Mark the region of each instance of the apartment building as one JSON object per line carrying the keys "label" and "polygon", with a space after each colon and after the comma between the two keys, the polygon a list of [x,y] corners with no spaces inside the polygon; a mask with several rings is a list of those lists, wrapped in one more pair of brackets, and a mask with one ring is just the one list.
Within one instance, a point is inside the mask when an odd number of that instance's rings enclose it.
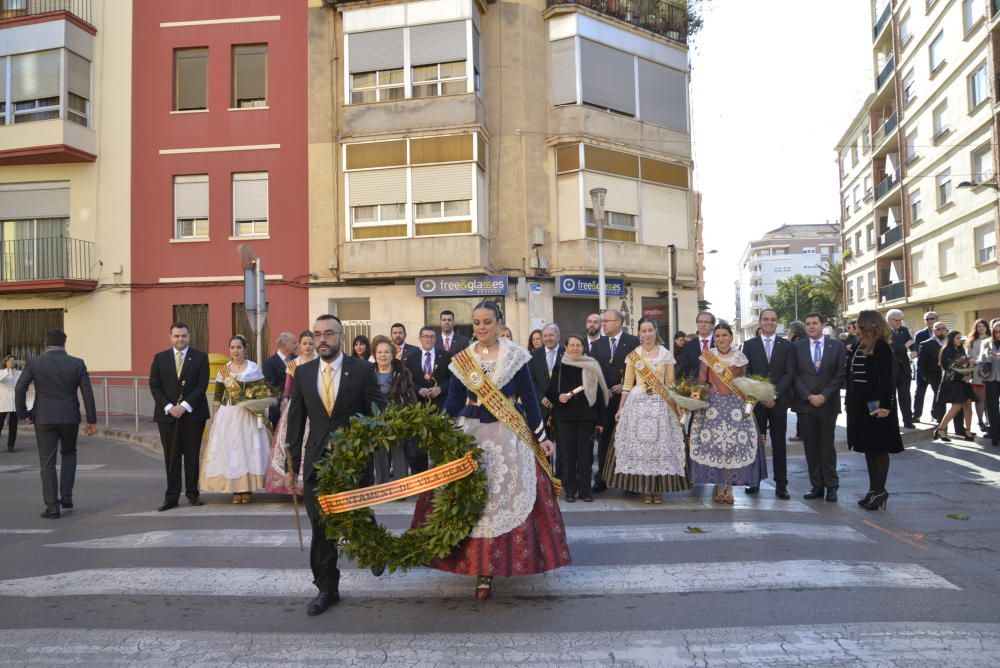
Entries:
{"label": "apartment building", "polygon": [[[250,342],[249,358],[260,361],[273,351],[273,334],[287,329],[297,333],[311,323],[308,312],[309,232],[307,134],[307,4],[282,0],[249,0],[238,2],[171,1],[135,3],[132,39],[132,114],[131,223],[132,290],[129,295],[134,323],[131,350],[132,369],[147,369],[152,353],[165,347],[170,322],[185,321],[191,328],[193,346],[214,352],[225,352],[231,334],[245,334]],[[247,246],[260,260],[267,279],[268,318],[259,352],[245,312],[240,246]]]}
{"label": "apartment building", "polygon": [[309,311],[335,311],[356,331],[387,332],[392,322],[403,322],[412,332],[425,323],[437,323],[440,310],[452,309],[460,326],[468,326],[473,304],[487,296],[500,301],[518,341],[543,322],[558,321],[565,331],[581,331],[586,314],[597,310],[598,249],[591,189],[606,188],[605,243],[608,307],[622,309],[632,326],[643,313],[666,318],[667,271],[673,265],[677,321],[693,323],[697,302],[697,257],[688,97],[688,69],[685,11],[668,2],[622,3],[524,0],[499,3],[476,0],[427,0],[420,2],[343,2],[311,0],[309,12]]}
{"label": "apartment building", "polygon": [[67,330],[71,352],[86,357],[91,370],[130,370],[131,308],[125,286],[132,280],[129,247],[130,233],[127,191],[130,167],[131,31],[131,2],[127,0],[4,0],[0,6],[0,273],[0,351],[26,358],[41,351],[45,331],[56,328]]}
{"label": "apartment building", "polygon": [[[841,261],[840,230],[836,224],[787,224],[765,233],[761,239],[750,242],[741,257],[735,295],[738,315],[739,340],[744,341],[756,335],[761,311],[769,306],[768,297],[777,293],[777,282],[798,274],[809,276],[819,276],[824,266]],[[785,323],[779,322],[779,334],[785,334]]]}
{"label": "apartment building", "polygon": [[872,4],[873,91],[838,144],[843,220],[846,315],[853,316],[863,309],[901,308],[911,326],[922,326],[922,313],[933,308],[949,326],[968,331],[976,318],[1000,317],[1000,293],[996,289],[998,277],[997,240],[1000,211],[996,173],[998,130],[997,52],[1000,27],[1000,2],[980,0],[880,0]]}

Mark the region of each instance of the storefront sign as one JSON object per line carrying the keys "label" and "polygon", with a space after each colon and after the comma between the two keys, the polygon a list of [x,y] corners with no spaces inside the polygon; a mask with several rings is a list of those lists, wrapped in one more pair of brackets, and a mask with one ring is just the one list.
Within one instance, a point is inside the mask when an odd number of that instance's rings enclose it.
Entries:
{"label": "storefront sign", "polygon": [[[558,279],[559,289],[559,294],[578,296],[598,296],[599,277],[589,276],[563,276]],[[623,297],[625,293],[625,287],[623,279],[605,279],[605,295],[609,297]]]}
{"label": "storefront sign", "polygon": [[504,296],[508,294],[509,283],[507,275],[486,275],[484,276],[468,276],[428,277],[416,279],[416,292],[419,297],[471,296]]}
{"label": "storefront sign", "polygon": [[655,320],[663,321],[666,318],[665,307],[661,306],[648,306],[643,308],[643,317],[649,318]]}

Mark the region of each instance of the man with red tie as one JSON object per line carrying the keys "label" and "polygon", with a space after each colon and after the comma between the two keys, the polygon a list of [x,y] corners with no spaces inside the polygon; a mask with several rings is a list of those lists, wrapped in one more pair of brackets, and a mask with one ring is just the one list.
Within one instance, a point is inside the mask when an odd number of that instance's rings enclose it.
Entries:
{"label": "man with red tie", "polygon": [[696,338],[686,343],[677,357],[676,376],[686,375],[693,378],[697,376],[700,370],[700,358],[703,353],[713,347],[713,331],[716,321],[715,315],[707,311],[698,312],[696,319],[697,334]]}
{"label": "man with red tie", "polygon": [[463,350],[469,346],[470,342],[469,338],[454,330],[454,322],[455,318],[454,313],[450,310],[445,310],[440,313],[441,336],[438,339],[437,343],[435,347],[439,350],[447,352],[453,355]]}

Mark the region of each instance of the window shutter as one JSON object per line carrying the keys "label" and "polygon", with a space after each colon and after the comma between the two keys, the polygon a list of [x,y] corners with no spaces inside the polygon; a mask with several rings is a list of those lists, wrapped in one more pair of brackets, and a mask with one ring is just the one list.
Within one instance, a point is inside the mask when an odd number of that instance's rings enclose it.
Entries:
{"label": "window shutter", "polygon": [[4,57],[0,57],[0,99],[5,99],[6,93],[6,81],[7,59]]}
{"label": "window shutter", "polygon": [[209,180],[207,175],[195,175],[191,176],[175,176],[175,219],[207,219],[209,215]]}
{"label": "window shutter", "polygon": [[590,172],[584,172],[584,188],[586,209],[591,207],[590,192],[593,188],[602,187],[607,189],[605,206],[607,211],[611,211],[633,215],[639,215],[638,196],[638,181],[609,175]]}
{"label": "window shutter", "polygon": [[175,50],[175,109],[184,110],[203,109],[207,108],[207,70],[208,52],[207,48]]}
{"label": "window shutter", "polygon": [[243,45],[234,46],[234,100],[249,99],[266,99],[267,55],[267,45],[263,44]]}
{"label": "window shutter", "polygon": [[685,73],[639,58],[639,87],[641,120],[684,132],[688,132],[687,91],[687,78]]}
{"label": "window shutter", "polygon": [[673,242],[679,248],[689,248],[688,209],[688,191],[674,188],[644,183],[641,185],[642,195],[642,206],[641,225],[643,242],[653,245],[667,245]]}
{"label": "window shutter", "polygon": [[407,189],[406,168],[402,169],[375,170],[349,173],[348,178],[350,206],[364,206],[380,204],[405,203],[407,199]]}
{"label": "window shutter", "polygon": [[44,218],[68,218],[70,214],[70,191],[68,181],[34,184],[18,184],[0,185],[0,215],[5,220]]}
{"label": "window shutter", "polygon": [[466,163],[456,165],[442,165],[430,167],[412,168],[412,179],[413,203],[472,199],[472,168]]}
{"label": "window shutter", "polygon": [[60,89],[61,55],[59,50],[50,50],[12,56],[11,69],[11,94],[13,102],[32,100],[60,96]]}
{"label": "window shutter", "polygon": [[69,92],[88,100],[91,99],[90,94],[90,72],[91,62],[72,52],[68,52],[68,63],[67,86]]}
{"label": "window shutter", "polygon": [[575,51],[575,38],[570,38],[550,42],[551,82],[552,105],[574,104],[577,102],[577,79]]}
{"label": "window shutter", "polygon": [[472,30],[473,42],[473,58],[474,70],[481,73],[482,72],[480,63],[481,59],[481,40],[479,32],[473,24]]}
{"label": "window shutter", "polygon": [[467,60],[466,35],[466,22],[462,21],[413,26],[410,30],[410,43],[411,65],[415,66],[463,60]]}
{"label": "window shutter", "polygon": [[398,69],[403,68],[403,28],[398,28],[350,34],[348,38],[350,69],[351,73]]}
{"label": "window shutter", "polygon": [[236,221],[268,220],[268,176],[266,172],[261,173],[233,174],[234,198],[234,217]]}
{"label": "window shutter", "polygon": [[586,39],[580,39],[583,102],[624,113],[635,115],[635,86],[634,59],[632,55]]}

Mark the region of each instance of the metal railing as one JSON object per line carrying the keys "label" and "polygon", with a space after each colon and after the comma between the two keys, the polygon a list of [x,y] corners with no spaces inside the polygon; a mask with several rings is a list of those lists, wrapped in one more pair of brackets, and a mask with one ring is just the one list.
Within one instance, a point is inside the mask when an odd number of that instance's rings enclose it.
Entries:
{"label": "metal railing", "polygon": [[687,12],[685,8],[660,0],[547,0],[547,7],[563,5],[576,5],[586,7],[597,12],[683,44],[687,44]]}
{"label": "metal railing", "polygon": [[890,55],[876,79],[876,91],[880,89],[893,73],[894,69],[894,56]]}
{"label": "metal railing", "polygon": [[91,253],[94,243],[86,241],[63,237],[46,237],[10,240],[0,243],[0,283],[7,282],[60,279],[91,280]]}
{"label": "metal railing", "polygon": [[901,299],[905,296],[905,285],[903,281],[898,282],[883,286],[879,289],[880,301],[891,301]]}
{"label": "metal railing", "polygon": [[99,422],[103,422],[105,428],[110,428],[112,418],[131,418],[134,423],[134,429],[138,433],[140,429],[140,417],[151,420],[153,416],[154,401],[149,389],[148,377],[142,376],[108,375],[91,375],[91,380]]}
{"label": "metal railing", "polygon": [[[891,3],[887,3],[875,24],[873,30],[873,39],[877,38],[888,21],[891,15]],[[994,0],[995,2],[1000,0]]]}
{"label": "metal railing", "polygon": [[886,140],[898,126],[898,113],[893,111],[893,114],[884,121],[875,132],[873,142],[876,147],[880,147],[882,143]]}
{"label": "metal railing", "polygon": [[880,235],[878,246],[879,251],[885,249],[901,241],[903,228],[902,225],[897,225],[896,227],[890,228]]}
{"label": "metal railing", "polygon": [[879,183],[876,187],[875,192],[875,200],[878,201],[887,194],[893,187],[899,183],[898,172],[894,172],[886,175]]}
{"label": "metal railing", "polygon": [[1,0],[0,5],[0,22],[17,19],[28,16],[33,16],[65,11],[89,23],[91,22],[91,0]]}

